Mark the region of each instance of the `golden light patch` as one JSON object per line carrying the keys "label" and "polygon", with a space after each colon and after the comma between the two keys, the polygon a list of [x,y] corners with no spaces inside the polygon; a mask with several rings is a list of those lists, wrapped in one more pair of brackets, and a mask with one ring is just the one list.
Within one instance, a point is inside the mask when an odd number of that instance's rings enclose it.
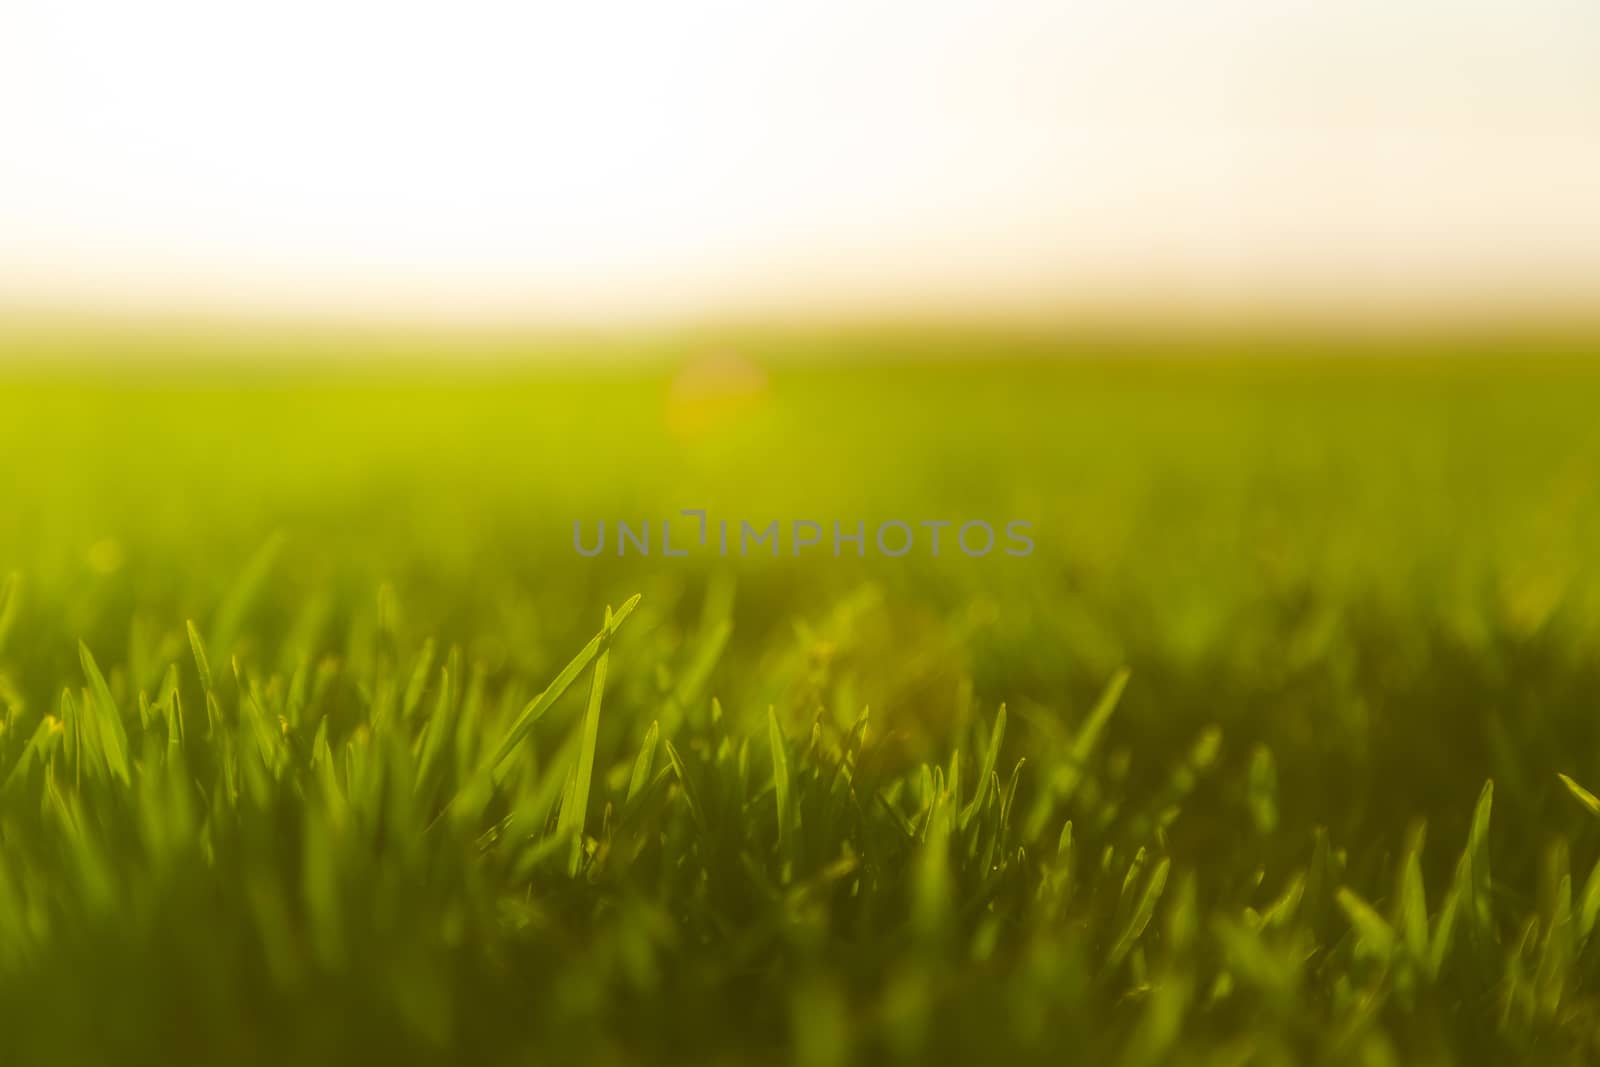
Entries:
{"label": "golden light patch", "polygon": [[726,424],[758,406],[768,393],[769,383],[764,370],[737,352],[722,351],[695,358],[682,366],[672,380],[667,393],[665,420],[669,431],[678,437],[694,437]]}

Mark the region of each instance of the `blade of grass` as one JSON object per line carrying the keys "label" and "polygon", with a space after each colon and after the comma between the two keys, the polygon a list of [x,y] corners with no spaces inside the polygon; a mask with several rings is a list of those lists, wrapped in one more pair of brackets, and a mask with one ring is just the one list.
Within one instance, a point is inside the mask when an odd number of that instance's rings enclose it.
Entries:
{"label": "blade of grass", "polygon": [[523,709],[502,739],[488,762],[491,771],[496,772],[543,714],[558,700],[607,643],[638,604],[641,595],[636,594],[623,604],[600,631],[566,666],[546,689]]}
{"label": "blade of grass", "polygon": [[203,691],[209,694],[212,690],[212,675],[209,660],[204,642],[193,620],[187,620],[187,633],[191,649]]}
{"label": "blade of grass", "polygon": [[1600,799],[1573,779],[1565,774],[1557,772],[1557,776],[1572,796],[1592,815],[1600,818]]}
{"label": "blade of grass", "polygon": [[1393,928],[1363,899],[1347,887],[1341,887],[1336,894],[1338,904],[1345,913],[1360,942],[1376,957],[1387,961],[1393,952],[1395,939]]}
{"label": "blade of grass", "polygon": [[649,784],[650,778],[659,737],[659,721],[652,721],[633,767],[625,802],[625,807],[630,809]]}
{"label": "blade of grass", "polygon": [[670,739],[666,739],[663,743],[674,771],[679,780],[692,815],[704,835],[709,836],[710,827],[701,799],[701,794],[694,777],[680,754]]}
{"label": "blade of grass", "polygon": [[991,779],[994,777],[999,751],[1004,738],[1006,726],[1006,706],[1002,704],[997,713],[989,745],[985,753],[978,779],[978,787],[972,799],[961,812],[959,820],[959,827],[963,832],[968,828],[972,820],[983,805]]}
{"label": "blade of grass", "polygon": [[769,704],[768,713],[769,746],[773,768],[779,848],[786,854],[792,835],[790,797],[790,778],[785,739],[778,722],[774,708]]}
{"label": "blade of grass", "polygon": [[86,644],[79,642],[80,663],[91,686],[98,739],[109,770],[126,785],[131,781],[126,753],[127,743],[126,734],[118,709],[107,684]]}
{"label": "blade of grass", "polygon": [[[582,724],[577,766],[571,791],[561,809],[557,829],[558,834],[573,834],[568,863],[568,876],[576,877],[583,863],[583,834],[598,738],[599,721],[609,658],[609,644],[604,642],[594,666],[588,703]],[[611,609],[607,607],[603,632],[608,635],[613,632]]]}

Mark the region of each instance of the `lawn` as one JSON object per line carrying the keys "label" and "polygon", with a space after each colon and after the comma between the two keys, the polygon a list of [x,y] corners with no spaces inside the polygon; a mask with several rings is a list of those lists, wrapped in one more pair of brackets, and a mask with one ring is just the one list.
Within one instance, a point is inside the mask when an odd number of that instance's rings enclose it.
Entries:
{"label": "lawn", "polygon": [[[0,1059],[9,1064],[1003,1063],[1208,1064],[1585,1063],[1600,1054],[1600,760],[1600,363],[1582,340],[1139,336],[897,329],[691,332],[642,338],[308,334],[10,331],[0,372]],[[968,522],[993,526],[995,550],[969,555],[956,536]],[[617,545],[618,523],[652,527],[651,552]],[[1011,522],[1025,523],[1032,551],[1006,552]],[[739,540],[776,522],[777,545]]]}

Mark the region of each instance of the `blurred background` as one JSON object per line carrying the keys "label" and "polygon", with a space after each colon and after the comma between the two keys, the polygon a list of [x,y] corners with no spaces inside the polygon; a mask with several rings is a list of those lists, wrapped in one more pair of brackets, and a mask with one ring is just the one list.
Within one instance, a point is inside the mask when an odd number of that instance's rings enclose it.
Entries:
{"label": "blurred background", "polygon": [[0,21],[0,305],[15,314],[202,316],[594,327],[713,320],[940,318],[1149,321],[1151,317],[1516,319],[1592,317],[1600,284],[1600,11],[1582,0],[1313,4],[934,0],[922,3],[437,4],[367,2],[246,4],[15,0]]}
{"label": "blurred background", "polygon": [[[1586,551],[1596,519],[1593,346],[1600,277],[1600,10],[1576,0],[1395,4],[1139,3],[494,4],[21,2],[8,5],[0,37],[0,314],[5,563],[32,589],[28,689],[44,700],[79,636],[128,645],[154,669],[182,618],[213,615],[259,556],[283,616],[214,633],[285,668],[380,624],[378,603],[411,603],[409,639],[458,642],[506,683],[544,673],[610,604],[643,590],[672,647],[718,615],[736,619],[725,691],[775,699],[784,648],[853,647],[856,664],[795,701],[914,706],[935,719],[979,695],[1056,712],[1090,698],[1119,666],[1146,672],[1128,703],[1153,715],[1215,714],[1206,695],[1227,692],[1237,713],[1305,722],[1293,700],[1455,684],[1436,670],[1449,648],[1536,637],[1579,659],[1600,617]],[[735,521],[1031,521],[1040,550],[1027,560],[579,559],[569,546],[572,522],[658,522],[694,506]]]}
{"label": "blurred background", "polygon": [[[23,2],[8,5],[0,35],[0,250],[5,564],[29,590],[10,690],[29,707],[46,704],[79,639],[127,649],[131,683],[166,663],[188,617],[263,669],[377,639],[455,644],[508,690],[557,666],[609,604],[642,590],[659,636],[639,677],[670,668],[720,620],[735,622],[714,687],[739,714],[774,702],[801,719],[825,704],[846,724],[866,702],[933,725],[1005,699],[1047,722],[1090,699],[1118,667],[1135,667],[1128,720],[1149,745],[1182,744],[1221,702],[1280,745],[1318,819],[1358,818],[1367,729],[1401,730],[1417,796],[1523,763],[1497,715],[1555,685],[1558,709],[1589,675],[1577,670],[1600,624],[1590,545],[1596,520],[1593,338],[1600,272],[1600,9],[1577,0],[1392,4],[819,3],[806,5],[255,4]],[[694,506],[738,522],[1031,521],[1039,549],[1026,559],[580,559],[569,545],[573,522],[658,522]],[[1420,755],[1464,700],[1487,718],[1445,761]],[[1419,706],[1397,727],[1370,718],[1399,691]],[[271,578],[249,616],[227,591]],[[1316,738],[1330,714],[1350,728]]]}

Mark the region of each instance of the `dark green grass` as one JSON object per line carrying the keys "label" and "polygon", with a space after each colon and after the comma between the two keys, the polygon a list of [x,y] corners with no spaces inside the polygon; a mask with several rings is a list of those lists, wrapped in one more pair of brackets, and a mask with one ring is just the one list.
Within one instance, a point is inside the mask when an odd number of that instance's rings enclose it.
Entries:
{"label": "dark green grass", "polygon": [[[1600,1053],[1600,805],[1583,787],[1600,784],[1600,370],[1576,358],[1392,356],[1266,360],[1074,350],[1060,363],[1048,342],[974,338],[940,344],[941,363],[795,364],[795,352],[916,354],[915,338],[744,340],[744,355],[769,366],[765,390],[742,397],[686,397],[671,368],[353,372],[102,369],[83,375],[14,372],[0,387],[0,708],[0,1029],[8,1063],[907,1062],[1275,1063],[1582,1062]],[[668,518],[687,506],[736,520],[1030,519],[1039,550],[1030,558],[576,558],[571,521]]]}

